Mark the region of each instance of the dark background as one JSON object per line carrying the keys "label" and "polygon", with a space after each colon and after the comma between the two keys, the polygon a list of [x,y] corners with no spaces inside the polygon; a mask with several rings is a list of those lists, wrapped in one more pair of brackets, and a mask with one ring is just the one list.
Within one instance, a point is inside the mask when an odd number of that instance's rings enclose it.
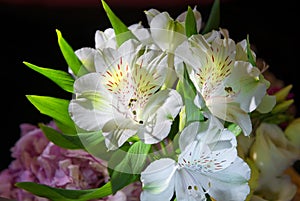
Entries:
{"label": "dark background", "polygon": [[[1,86],[2,123],[0,146],[1,155],[0,170],[8,167],[11,160],[10,149],[18,139],[20,135],[19,125],[26,122],[36,124],[41,122],[46,123],[50,121],[48,117],[40,113],[27,99],[24,95],[42,95],[70,99],[70,95],[65,92],[46,78],[25,66],[22,62],[26,61],[39,66],[67,70],[67,66],[58,46],[55,29],[59,29],[74,50],[84,47],[94,47],[94,35],[96,30],[104,30],[110,26],[109,21],[103,9],[100,1],[93,0],[87,1],[53,1],[49,4],[46,0],[34,1],[26,1],[0,0],[1,44],[1,56],[0,64],[2,72],[1,77]],[[263,58],[270,66],[270,70],[287,84],[293,84],[292,90],[295,94],[296,105],[299,105],[300,87],[300,78],[298,72],[300,67],[299,42],[299,12],[295,3],[291,1],[279,1],[239,0],[221,1],[221,27],[226,28],[230,31],[230,36],[236,41],[242,40],[249,34],[251,43],[256,45],[257,56]],[[162,11],[168,11],[174,17],[186,10],[188,5],[192,7],[197,6],[201,13],[204,21],[206,21],[213,1],[174,1],[170,0],[134,1],[127,1],[107,0],[108,5],[128,26],[141,20],[146,27],[146,18],[143,11],[150,8],[156,8]]]}

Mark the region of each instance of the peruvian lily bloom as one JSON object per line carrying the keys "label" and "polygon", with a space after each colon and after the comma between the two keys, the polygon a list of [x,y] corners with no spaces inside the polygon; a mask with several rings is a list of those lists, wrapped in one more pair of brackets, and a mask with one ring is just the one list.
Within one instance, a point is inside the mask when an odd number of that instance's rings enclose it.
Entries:
{"label": "peruvian lily bloom", "polygon": [[[190,78],[194,85],[197,91],[197,95],[194,102],[199,108],[204,110],[208,109],[207,114],[211,114],[223,120],[236,123],[241,127],[245,135],[249,135],[252,131],[252,127],[249,113],[255,110],[265,96],[269,83],[262,75],[259,69],[249,62],[237,59],[243,58],[243,54],[239,51],[243,50],[242,45],[237,46],[234,41],[226,36],[224,38],[216,37],[210,37],[208,41],[204,36],[199,34],[191,36],[190,38],[178,47],[175,53],[175,65],[178,76],[182,78],[183,66],[186,65]],[[217,36],[219,34],[213,34]]]}
{"label": "peruvian lily bloom", "polygon": [[[84,47],[77,50],[75,52],[76,55],[83,65],[88,72],[96,72],[96,68],[95,66],[99,55],[99,51],[103,51],[103,49],[108,48],[118,49],[117,48],[117,44],[116,39],[115,32],[113,28],[109,28],[103,31],[97,30],[95,33],[95,48],[88,47]],[[142,23],[138,23],[130,26],[128,28],[136,37],[139,41],[146,45],[151,45],[152,50],[153,49],[158,48],[153,43],[148,29],[144,28],[141,24]],[[73,74],[71,70],[72,69],[69,69],[69,73]]]}
{"label": "peruvian lily bloom", "polygon": [[179,144],[182,151],[178,158],[178,162],[170,158],[162,158],[151,163],[141,174],[141,180],[143,184],[143,190],[141,196],[141,201],[166,200],[171,200],[175,193],[177,201],[196,201],[206,200],[206,194],[208,194],[216,200],[228,201],[226,200],[235,201],[245,200],[250,191],[248,183],[250,176],[250,168],[242,159],[238,157],[236,148],[237,144],[234,134],[225,129],[220,129],[218,124],[206,122],[193,122],[184,128],[179,139]]}
{"label": "peruvian lily bloom", "polygon": [[272,200],[285,201],[292,201],[297,192],[297,186],[292,182],[290,177],[287,175],[281,175],[283,176],[279,176],[271,178],[266,184],[262,185],[260,189],[256,190],[251,198],[251,201],[268,201]]}
{"label": "peruvian lily bloom", "polygon": [[294,162],[300,159],[300,150],[286,138],[285,134],[279,126],[275,124],[266,123],[262,123],[256,130],[256,135],[255,140],[250,150],[250,155],[253,160],[260,171],[260,178],[259,183],[261,186],[268,185],[272,178],[281,176],[285,170],[289,167],[294,164]]}
{"label": "peruvian lily bloom", "polygon": [[300,150],[300,118],[296,118],[291,122],[289,124],[284,131],[285,135],[290,142],[296,147]]}
{"label": "peruvian lily bloom", "polygon": [[[168,12],[160,12],[155,9],[149,9],[151,10],[145,11],[148,22],[150,29],[151,36],[153,40],[163,51],[167,51],[173,53],[179,44],[186,40],[185,29],[185,20],[187,12],[180,14],[175,20],[170,16]],[[202,19],[201,14],[195,7],[193,10],[195,17],[197,25],[197,29],[198,33],[201,28]]]}
{"label": "peruvian lily bloom", "polygon": [[[110,47],[116,49],[117,49],[117,46],[115,32],[113,29],[114,28],[109,28],[104,31],[97,30],[95,34],[95,48],[98,49],[102,50],[105,48]],[[136,37],[140,42],[146,45],[150,45],[152,43],[152,39],[150,34],[149,29],[142,27],[144,26],[140,23],[136,23],[129,26],[128,27],[129,31],[131,31]]]}
{"label": "peruvian lily bloom", "polygon": [[[186,12],[185,12],[178,16],[175,20],[170,16],[168,12],[160,12],[155,9],[149,9],[151,10],[145,11],[148,22],[150,29],[150,34],[154,43],[163,51],[168,53],[168,63],[167,76],[165,84],[166,87],[173,87],[177,80],[177,76],[174,67],[174,54],[175,50],[181,43],[187,39],[185,32],[185,24]],[[199,31],[201,27],[202,18],[200,12],[196,10],[196,6],[193,10],[197,24],[197,30]]]}
{"label": "peruvian lily bloom", "polygon": [[100,53],[97,59],[96,72],[84,75],[77,79],[74,84],[75,96],[71,101],[69,107],[70,116],[79,128],[89,131],[96,131],[101,130],[105,139],[106,146],[110,150],[117,149],[129,138],[136,135],[144,142],[148,144],[153,144],[161,141],[168,135],[172,122],[179,112],[183,104],[180,96],[175,90],[171,89],[159,90],[164,82],[166,74],[165,71],[166,66],[165,55],[155,51],[146,48],[136,40],[128,40],[121,45],[118,49],[106,48]]}

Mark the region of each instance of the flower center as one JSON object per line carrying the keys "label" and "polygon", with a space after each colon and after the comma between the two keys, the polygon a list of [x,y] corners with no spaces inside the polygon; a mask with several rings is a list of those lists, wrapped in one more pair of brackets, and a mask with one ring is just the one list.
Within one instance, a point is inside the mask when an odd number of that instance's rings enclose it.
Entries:
{"label": "flower center", "polygon": [[180,175],[184,190],[190,196],[197,199],[198,200],[203,200],[205,196],[201,185],[197,179],[194,175],[191,170],[186,169],[182,168],[184,169],[179,169],[179,175]]}
{"label": "flower center", "polygon": [[220,157],[219,157],[221,153],[218,151],[211,151],[211,150],[208,145],[204,144],[200,145],[202,147],[202,151],[200,152],[198,143],[202,143],[200,142],[194,142],[196,143],[192,143],[189,147],[187,147],[185,152],[181,154],[181,156],[178,161],[178,164],[180,168],[185,168],[194,171],[198,171],[206,173],[209,173],[218,171],[224,169],[224,164],[226,164],[226,159],[222,158],[220,161]]}
{"label": "flower center", "polygon": [[129,66],[127,62],[125,65],[120,57],[120,62],[114,67],[107,70],[102,74],[103,78],[103,84],[111,94],[112,93],[115,100],[112,101],[113,106],[121,113],[127,118],[130,118],[134,121],[139,124],[143,124],[144,122],[142,115],[142,111],[148,101],[150,96],[155,93],[155,92],[160,86],[157,81],[159,76],[154,72],[152,73],[147,71],[147,69],[143,68],[142,64],[133,66]]}
{"label": "flower center", "polygon": [[[211,51],[207,52],[206,60],[205,64],[197,69],[196,74],[198,77],[198,82],[200,87],[202,91],[203,98],[206,100],[211,96],[212,92],[216,90],[229,75],[231,72],[233,61],[228,55],[224,58],[221,56],[219,56],[220,52],[220,49],[211,47]],[[224,90],[227,92],[228,88]]]}

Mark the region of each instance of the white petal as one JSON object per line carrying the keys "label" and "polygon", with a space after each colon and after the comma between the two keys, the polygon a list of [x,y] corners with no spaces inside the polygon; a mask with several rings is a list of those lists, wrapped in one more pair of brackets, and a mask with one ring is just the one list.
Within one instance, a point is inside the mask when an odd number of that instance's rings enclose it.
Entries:
{"label": "white petal", "polygon": [[138,52],[142,49],[143,45],[138,41],[134,39],[130,39],[126,41],[119,47],[118,51],[121,57],[122,56],[122,61],[128,62],[129,65],[131,65],[135,64],[137,55],[138,55]]}
{"label": "white petal", "polygon": [[[290,177],[287,175],[281,175],[283,176],[274,177],[268,180],[268,183],[266,183],[260,186],[256,189],[259,193],[260,196],[264,197],[266,201],[268,200],[289,201],[293,200],[294,197],[297,192],[297,186],[292,182]],[[260,199],[256,199],[254,200],[260,201]]]}
{"label": "white petal", "polygon": [[208,189],[208,194],[217,200],[226,200],[239,201],[244,200],[250,192],[250,188],[248,184],[248,180],[250,179],[250,168],[242,159],[238,157],[233,163],[233,164],[224,170],[212,173],[205,173],[205,180],[204,178],[200,181],[205,189]]}
{"label": "white petal", "polygon": [[152,20],[156,15],[161,14],[159,13],[161,12],[156,9],[150,8],[152,9],[150,9],[146,11],[145,12],[147,19],[149,26]]}
{"label": "white petal", "polygon": [[95,72],[95,66],[94,59],[95,55],[99,54],[95,49],[89,48],[82,48],[75,51],[75,53],[76,55],[84,66],[89,72]]}
{"label": "white petal", "polygon": [[199,66],[203,66],[203,64],[205,64],[206,53],[210,46],[206,40],[203,36],[199,34],[200,35],[194,35],[189,38],[188,41],[184,41],[183,43],[179,45],[175,52],[175,56],[179,58],[189,65],[193,68],[198,68]]}
{"label": "white petal", "polygon": [[212,31],[207,33],[203,35],[204,37],[208,43],[211,43],[218,38],[221,38],[221,32],[216,30],[212,30]]}
{"label": "white petal", "polygon": [[297,118],[295,119],[290,123],[289,124],[285,130],[284,132],[287,137],[288,140],[295,146],[299,149],[300,149],[300,118]]}
{"label": "white petal", "polygon": [[[182,153],[179,156],[178,163],[189,168],[196,169],[206,172],[206,171],[213,172],[220,171],[226,168],[231,165],[233,161],[235,161],[237,156],[237,152],[236,148],[237,144],[236,139],[234,134],[227,130],[221,130],[214,126],[208,127],[207,130],[203,130],[202,133],[197,132],[203,123],[202,124],[196,123],[192,123],[184,129],[182,134],[179,139],[179,143],[181,148],[183,144],[189,144],[183,149],[181,149]],[[194,137],[192,140],[190,136]],[[195,137],[195,132],[197,134]]]}
{"label": "white petal", "polygon": [[172,52],[173,53],[177,46],[183,42],[186,38],[183,25],[177,22],[177,23],[171,18],[167,12],[163,12],[158,14],[151,20],[150,27],[150,29],[152,37],[156,44],[164,51]]}
{"label": "white petal", "polygon": [[137,134],[142,141],[147,144],[154,144],[161,141],[167,137],[170,131],[170,130],[172,123],[171,121],[165,120],[161,122],[158,122],[157,119],[153,119],[151,120],[147,120],[144,127],[139,130]]}
{"label": "white petal", "polygon": [[105,48],[111,48],[116,49],[117,46],[115,37],[115,33],[113,29],[114,28],[109,28],[104,31],[104,32],[97,30],[95,34],[95,48],[98,49],[103,50]]}
{"label": "white petal", "polygon": [[210,100],[207,100],[206,103],[208,107],[212,114],[221,119],[227,121],[236,123],[242,128],[244,135],[249,136],[252,130],[252,125],[251,120],[249,114],[240,108],[239,104],[232,102],[231,103],[225,99],[227,98],[225,97],[215,97]]}
{"label": "white petal", "polygon": [[182,99],[178,92],[174,90],[170,89],[166,89],[158,92],[150,97],[148,102],[143,111],[142,115],[143,115],[142,119],[145,119],[144,124],[145,126],[143,130],[140,130],[138,134],[142,140],[146,143],[152,144],[160,141],[168,135],[173,121],[178,114],[183,104]]}
{"label": "white petal", "polygon": [[[194,15],[196,20],[197,28],[197,32],[199,32],[201,28],[202,24],[202,17],[200,12],[198,10],[197,12],[197,7],[195,6],[193,10]],[[185,22],[187,11],[184,12],[177,17],[176,20],[180,22]]]}
{"label": "white petal", "polygon": [[[244,61],[248,62],[249,60],[247,54],[247,43],[246,39],[243,40],[237,43],[236,48],[236,61]],[[251,51],[252,54],[254,58],[254,61],[256,61],[256,55],[254,51]]]}
{"label": "white petal", "polygon": [[174,174],[176,170],[176,165],[174,160],[168,158],[164,158],[155,161],[150,164],[141,174],[141,181],[143,185],[143,190],[141,194],[141,201],[145,201],[162,200],[166,201],[170,200],[173,196],[174,192]]}
{"label": "white petal", "polygon": [[175,183],[176,199],[179,201],[206,201],[205,193],[204,192],[200,183],[201,178],[201,174],[199,172],[190,170],[188,169],[182,168],[177,171],[175,177]]}
{"label": "white petal", "polygon": [[246,62],[238,61],[240,62],[235,62],[235,65],[231,75],[227,80],[226,83],[228,86],[232,87],[234,91],[240,91],[236,100],[240,103],[243,110],[247,112],[251,112],[256,109],[261,102],[263,98],[266,94],[266,90],[268,85],[268,81],[267,81],[262,77],[258,68],[252,66],[250,63]]}
{"label": "white petal", "polygon": [[110,48],[104,48],[103,50],[99,50],[99,56],[96,56],[95,59],[95,66],[96,72],[102,73],[111,68],[115,68],[120,61],[121,56],[120,55],[117,50]]}
{"label": "white petal", "polygon": [[136,134],[137,131],[139,127],[139,125],[138,125],[130,119],[114,117],[115,118],[109,121],[104,125],[102,129],[105,140],[106,145],[109,150],[113,150],[118,148],[122,145],[123,145],[126,140]]}
{"label": "white petal", "polygon": [[258,111],[261,113],[267,113],[271,111],[274,107],[276,104],[276,98],[275,96],[266,94],[262,99],[261,103],[260,103],[256,109]]}
{"label": "white petal", "polygon": [[143,28],[144,27],[140,24],[142,23],[137,23],[139,24],[134,24],[128,27],[129,31],[130,29],[132,33],[136,36],[138,40],[142,42],[144,44],[148,45],[152,47],[154,47],[156,46],[153,46],[153,42],[149,29]]}
{"label": "white petal", "polygon": [[256,140],[252,146],[250,153],[251,156],[257,166],[265,177],[265,181],[260,181],[268,183],[269,178],[278,176],[282,174],[284,170],[291,166],[295,161],[299,159],[299,150],[295,147],[288,141],[280,127],[278,125],[263,123],[256,129]]}
{"label": "white petal", "polygon": [[208,127],[208,122],[194,122],[192,123],[191,123],[183,129],[180,135],[179,140],[179,146],[181,151],[184,151],[188,145],[189,146],[193,141],[197,140],[197,136],[204,132],[205,133]]}
{"label": "white petal", "polygon": [[113,111],[111,105],[111,96],[107,91],[99,82],[101,76],[97,73],[91,73],[83,76],[76,80],[74,84],[74,88],[76,97],[72,99],[69,105],[69,109],[70,115],[72,119],[79,127],[88,131],[95,131],[101,129],[106,122],[113,118]]}

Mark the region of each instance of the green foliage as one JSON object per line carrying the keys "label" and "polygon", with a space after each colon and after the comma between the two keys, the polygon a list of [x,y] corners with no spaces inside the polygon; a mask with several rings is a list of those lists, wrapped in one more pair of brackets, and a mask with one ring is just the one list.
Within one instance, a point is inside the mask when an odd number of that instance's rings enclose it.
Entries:
{"label": "green foliage", "polygon": [[196,91],[195,87],[189,77],[186,68],[185,68],[184,72],[184,76],[183,80],[179,80],[177,85],[176,89],[181,95],[182,96],[185,107],[185,121],[184,125],[188,125],[188,123],[195,121],[200,121],[205,120],[201,111],[194,103],[194,99],[196,95]]}
{"label": "green foliage", "polygon": [[114,13],[106,3],[104,0],[102,0],[102,4],[105,11],[115,32],[117,44],[119,46],[126,41],[130,39],[136,39],[136,37],[134,35],[128,28]]}
{"label": "green foliage", "polygon": [[84,147],[81,142],[80,138],[76,135],[66,135],[58,131],[51,127],[47,126],[43,124],[39,124],[40,129],[41,128],[48,140],[52,142],[58,146],[67,149],[84,149]]}
{"label": "green foliage", "polygon": [[25,190],[32,193],[32,194],[50,199],[52,201],[84,201],[106,197],[112,193],[111,188],[111,183],[109,182],[102,186],[101,188],[84,190],[71,190],[58,188],[54,188],[46,185],[34,183],[35,182],[18,182],[20,183],[16,183],[16,186]]}
{"label": "green foliage", "polygon": [[229,130],[236,136],[237,136],[242,133],[242,131],[241,127],[236,124],[232,123],[229,125],[228,124],[228,128],[227,126],[228,130]]}
{"label": "green foliage", "polygon": [[49,68],[43,68],[27,62],[23,62],[25,65],[39,73],[45,76],[54,82],[64,90],[68,92],[73,92],[73,87],[74,79],[71,75],[64,71],[51,69]]}
{"label": "green foliage", "polygon": [[207,22],[202,32],[202,34],[205,34],[215,29],[217,29],[219,28],[220,20],[220,0],[214,0],[214,1],[209,17]]}
{"label": "green foliage", "polygon": [[[136,142],[130,146],[127,152],[127,153],[124,151],[120,149],[116,152],[109,162],[109,168],[113,167],[114,171],[113,169],[111,176],[112,189],[113,193],[114,193],[131,183],[137,180],[139,177],[140,172],[142,171],[146,162],[147,156],[150,150],[151,146],[151,145],[143,143],[142,141],[138,141],[140,142]],[[120,163],[117,162],[123,158]]]}
{"label": "green foliage", "polygon": [[188,6],[188,9],[185,21],[185,28],[186,36],[189,37],[195,34],[197,34],[197,24],[194,13],[190,6]]}
{"label": "green foliage", "polygon": [[78,58],[72,48],[63,37],[60,31],[58,30],[56,30],[58,41],[59,46],[62,53],[68,65],[74,74],[74,75],[79,76],[87,73],[87,71]]}
{"label": "green foliage", "polygon": [[69,115],[68,109],[69,103],[71,101],[58,98],[51,97],[45,96],[30,95],[26,95],[27,99],[40,111],[40,113],[44,114],[52,118],[58,122],[59,122],[58,126],[61,130],[64,133],[71,134],[75,134],[77,133],[73,122]]}
{"label": "green foliage", "polygon": [[254,66],[256,66],[256,64],[254,56],[253,56],[249,40],[249,35],[247,35],[247,56],[250,63]]}

